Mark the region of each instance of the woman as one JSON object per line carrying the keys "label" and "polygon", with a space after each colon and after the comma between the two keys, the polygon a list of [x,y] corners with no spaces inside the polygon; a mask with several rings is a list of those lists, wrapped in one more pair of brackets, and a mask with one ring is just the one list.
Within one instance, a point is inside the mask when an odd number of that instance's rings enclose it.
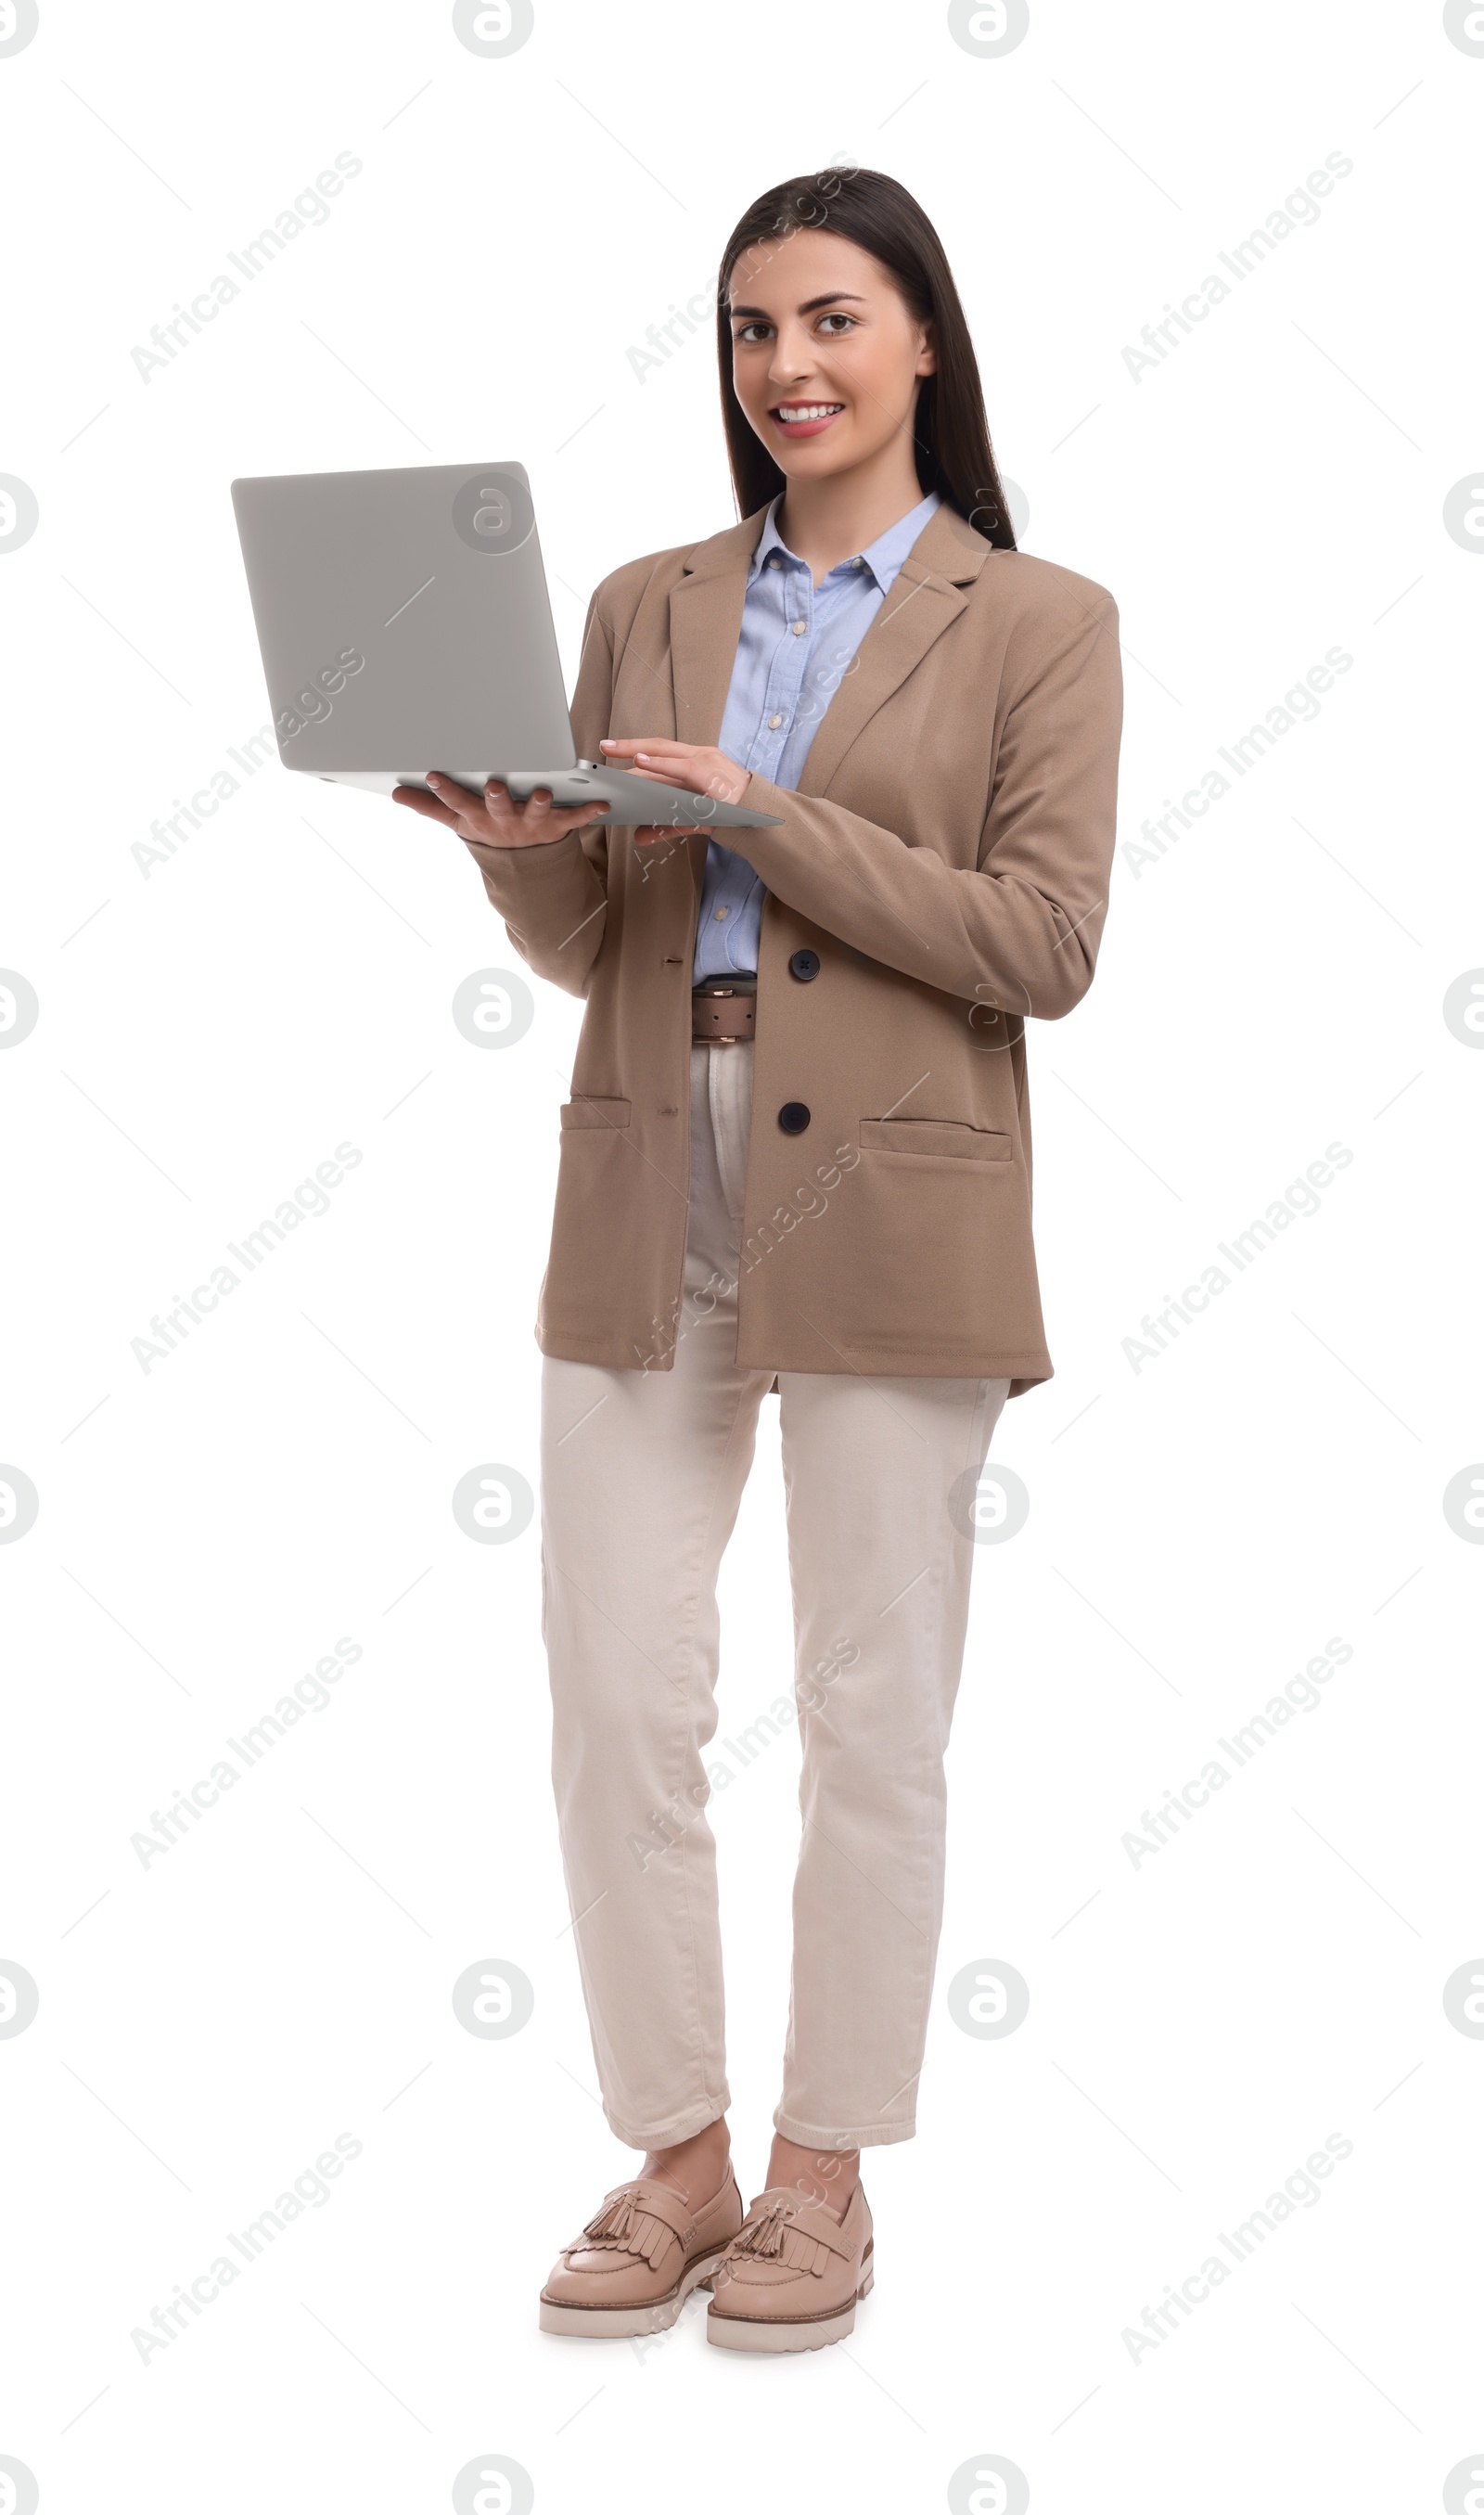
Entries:
{"label": "woman", "polygon": [[[847,2333],[873,2269],[859,2151],[912,2136],[942,1900],[945,1753],[966,1631],[977,1480],[1001,1405],[1049,1377],[1032,1245],[1023,1019],[1067,1013],[1091,983],[1112,854],[1121,691],[1116,606],[1100,586],[1013,550],[965,317],[937,234],[895,181],[860,169],[784,184],[754,204],[725,247],[718,301],[722,407],[741,523],[616,570],[593,597],[572,714],[578,748],[674,788],[751,804],[777,819],[708,844],[703,829],[610,829],[541,795],[399,794],[458,831],[530,968],[586,1001],[536,1333],[543,1351],[543,1567],[556,1800],[581,1972],[608,2123],[644,2160],[563,2252],[540,2300],[545,2329],[616,2336],[672,2323],[691,2287],[709,2282],[708,2338],[747,2350],[811,2349]],[[745,2214],[729,2162],[721,1958],[704,1749],[716,1730],[717,1574],[751,1461],[762,1397],[780,1395],[804,1767],[790,2022],[766,2186]]]}

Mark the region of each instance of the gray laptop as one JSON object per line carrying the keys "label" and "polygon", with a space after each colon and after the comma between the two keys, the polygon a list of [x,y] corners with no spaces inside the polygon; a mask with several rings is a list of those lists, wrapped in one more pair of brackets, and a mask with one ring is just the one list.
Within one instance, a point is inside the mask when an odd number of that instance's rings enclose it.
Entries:
{"label": "gray laptop", "polygon": [[495,775],[521,801],[539,784],[561,805],[602,799],[616,824],[776,825],[775,816],[667,787],[576,756],[528,478],[518,462],[238,478],[231,491],[281,762],[292,770],[389,795],[397,784],[425,786],[428,770],[443,771],[476,790]]}

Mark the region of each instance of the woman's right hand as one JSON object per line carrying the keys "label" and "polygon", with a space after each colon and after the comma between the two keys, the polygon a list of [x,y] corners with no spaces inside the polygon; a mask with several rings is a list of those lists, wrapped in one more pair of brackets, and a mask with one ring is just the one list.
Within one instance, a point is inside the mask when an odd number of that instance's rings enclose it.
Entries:
{"label": "woman's right hand", "polygon": [[432,794],[416,787],[395,787],[392,800],[456,831],[467,844],[475,848],[514,848],[554,843],[585,824],[607,815],[609,807],[602,802],[568,807],[556,807],[550,790],[538,787],[524,804],[514,799],[500,781],[490,778],[479,795],[441,772],[428,772]]}

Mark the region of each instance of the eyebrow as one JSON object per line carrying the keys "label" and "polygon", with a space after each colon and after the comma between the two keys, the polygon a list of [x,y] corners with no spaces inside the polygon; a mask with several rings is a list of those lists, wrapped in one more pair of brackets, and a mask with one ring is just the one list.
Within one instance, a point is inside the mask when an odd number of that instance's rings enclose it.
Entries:
{"label": "eyebrow", "polygon": [[[801,305],[796,310],[802,315],[838,303],[865,303],[863,298],[850,292],[837,291],[818,296]],[[728,313],[731,318],[744,317],[771,320],[765,309],[744,305],[729,305]]]}

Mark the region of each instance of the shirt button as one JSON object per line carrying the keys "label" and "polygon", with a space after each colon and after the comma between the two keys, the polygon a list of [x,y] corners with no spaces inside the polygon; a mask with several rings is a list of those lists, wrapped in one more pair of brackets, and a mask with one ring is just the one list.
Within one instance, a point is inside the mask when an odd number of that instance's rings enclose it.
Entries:
{"label": "shirt button", "polygon": [[770,730],[776,730],[783,724],[782,715],[774,713],[768,720],[768,726]]}
{"label": "shirt button", "polygon": [[728,910],[723,906],[720,906],[714,913],[715,920],[720,921],[724,920]]}
{"label": "shirt button", "polygon": [[793,633],[796,637],[804,634],[806,625],[803,619],[792,623]]}
{"label": "shirt button", "polygon": [[781,1130],[791,1135],[801,1134],[810,1124],[811,1112],[805,1104],[796,1101],[791,1101],[782,1105],[778,1113],[778,1123]]}

